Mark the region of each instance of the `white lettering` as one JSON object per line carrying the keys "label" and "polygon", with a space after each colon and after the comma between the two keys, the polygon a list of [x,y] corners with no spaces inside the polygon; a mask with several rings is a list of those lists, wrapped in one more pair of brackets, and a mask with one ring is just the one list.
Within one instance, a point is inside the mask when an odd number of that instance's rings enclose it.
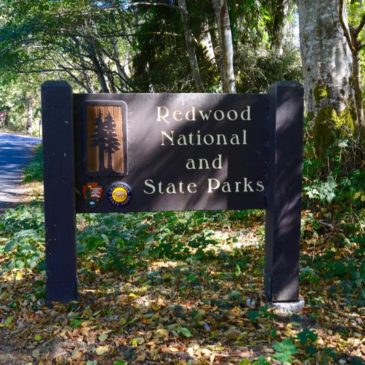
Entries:
{"label": "white lettering", "polygon": [[[225,115],[223,111],[221,110],[216,110],[214,113],[214,119],[218,121],[222,121],[224,119]],[[219,118],[217,114],[218,114],[219,112],[220,116]]]}
{"label": "white lettering", "polygon": [[161,146],[165,146],[165,141],[164,137],[165,137],[170,141],[170,145],[174,146],[174,132],[173,129],[170,133],[170,135],[168,135],[165,131],[161,131]]}
{"label": "white lettering", "polygon": [[[169,109],[165,106],[158,106],[157,109],[157,122],[162,122],[162,121],[167,124],[169,124],[169,121],[166,119],[169,115]],[[164,111],[164,115],[161,114],[162,109]]]}
{"label": "white lettering", "polygon": [[199,165],[198,169],[201,170],[205,169],[209,169],[209,163],[207,159],[205,158],[201,158],[197,159],[199,160]]}
{"label": "white lettering", "polygon": [[207,192],[212,193],[216,190],[226,194],[233,193],[246,193],[263,192],[265,189],[263,181],[259,180],[260,181],[253,181],[246,177],[245,177],[238,181],[221,181],[217,179],[213,178],[208,178],[208,187]]}
{"label": "white lettering", "polygon": [[216,135],[217,139],[216,144],[219,145],[227,145],[227,139],[225,135],[223,134],[218,134]]}
{"label": "white lettering", "polygon": [[200,110],[199,109],[199,113],[203,121],[207,121],[210,117],[212,110],[209,110],[209,112]]}
{"label": "white lettering", "polygon": [[257,181],[256,185],[257,187],[256,191],[259,192],[263,192],[264,190],[264,185],[262,181]]}
{"label": "white lettering", "polygon": [[186,137],[184,134],[180,134],[177,140],[177,144],[181,146],[186,146],[188,145]]}
{"label": "white lettering", "polygon": [[232,145],[240,145],[240,140],[238,134],[234,134],[231,136],[230,143]]}
{"label": "white lettering", "polygon": [[222,121],[226,119],[230,121],[235,121],[239,120],[246,121],[251,121],[251,106],[247,105],[241,111],[232,109],[225,111],[220,109],[214,110],[205,110],[197,109],[194,105],[188,110],[180,110],[178,109],[170,112],[170,109],[166,106],[157,106],[157,113],[156,122],[162,122],[169,125],[171,121],[181,122],[188,121],[197,121],[198,119],[204,121],[208,121],[212,118],[217,121]]}
{"label": "white lettering", "polygon": [[[229,110],[227,113],[227,118],[231,121],[233,121],[237,120],[238,116],[238,115],[237,111],[233,110]],[[233,117],[230,115],[233,114]]]}
{"label": "white lettering", "polygon": [[167,184],[166,193],[169,194],[176,194],[176,190],[175,185],[174,183],[169,183]]}
{"label": "white lettering", "polygon": [[180,110],[176,110],[173,112],[173,116],[174,120],[178,121],[182,121],[182,112]]}
{"label": "white lettering", "polygon": [[231,193],[231,187],[229,182],[228,181],[224,181],[222,185],[222,188],[221,189],[223,193]]}
{"label": "white lettering", "polygon": [[[204,135],[203,140],[205,145],[210,145],[214,144],[214,139],[213,135],[207,134],[208,135]],[[209,140],[211,141],[208,141]]]}
{"label": "white lettering", "polygon": [[244,192],[254,192],[254,190],[251,185],[253,183],[252,181],[248,181],[248,178],[245,177],[243,180],[244,180]]}
{"label": "white lettering", "polygon": [[186,166],[185,164],[186,169],[191,170],[195,170],[196,168],[194,160],[192,158],[188,158],[190,159],[187,159]]}
{"label": "white lettering", "polygon": [[191,121],[196,121],[196,114],[195,116],[196,108],[194,107],[192,107],[192,109],[186,113],[186,120]]}
{"label": "white lettering", "polygon": [[220,186],[220,181],[218,179],[214,178],[208,178],[208,193],[212,193],[213,191],[218,189]]}
{"label": "white lettering", "polygon": [[145,187],[148,187],[142,191],[147,195],[158,194],[162,195],[167,194],[184,194],[187,192],[194,195],[197,191],[197,184],[193,182],[187,183],[185,187],[185,182],[181,181],[177,183],[172,182],[164,183],[160,181],[155,183],[152,179],[146,179],[144,182]]}
{"label": "white lettering", "polygon": [[212,168],[215,169],[221,169],[223,168],[222,161],[222,156],[223,155],[219,154],[218,155],[214,160],[213,158],[212,164]]}
{"label": "white lettering", "polygon": [[187,186],[187,190],[188,192],[193,194],[197,192],[197,184],[192,182],[193,183],[189,183]]}
{"label": "white lettering", "polygon": [[246,130],[242,130],[242,143],[243,145],[247,145],[247,132]]}
{"label": "white lettering", "polygon": [[148,188],[152,188],[151,189],[150,191],[144,190],[142,191],[146,194],[154,194],[156,190],[155,185],[154,187],[154,183],[152,179],[146,179],[144,183]]}
{"label": "white lettering", "polygon": [[250,121],[251,119],[251,107],[249,104],[246,109],[242,110],[241,115],[241,119],[244,121]]}

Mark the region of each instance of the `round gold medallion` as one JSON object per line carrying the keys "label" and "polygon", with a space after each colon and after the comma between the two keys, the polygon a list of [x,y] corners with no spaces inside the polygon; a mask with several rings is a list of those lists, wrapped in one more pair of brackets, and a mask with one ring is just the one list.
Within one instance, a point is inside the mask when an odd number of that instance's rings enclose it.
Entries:
{"label": "round gold medallion", "polygon": [[114,182],[108,189],[108,196],[111,203],[116,206],[120,207],[124,206],[130,201],[132,189],[131,188],[127,183],[123,182]]}

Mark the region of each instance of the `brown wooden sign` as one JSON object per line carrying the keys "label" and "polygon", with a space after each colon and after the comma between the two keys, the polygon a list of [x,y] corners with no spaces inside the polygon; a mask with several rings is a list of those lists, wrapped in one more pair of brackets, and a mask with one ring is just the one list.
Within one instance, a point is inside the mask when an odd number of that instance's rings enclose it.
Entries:
{"label": "brown wooden sign", "polygon": [[76,298],[75,212],[127,212],[173,210],[205,210],[266,208],[265,293],[268,301],[298,301],[301,172],[303,129],[303,88],[297,82],[281,82],[273,85],[268,94],[75,94],[66,82],[45,82],[42,88],[42,100],[45,182],[46,259],[47,267],[47,301],[56,300],[66,302]]}
{"label": "brown wooden sign", "polygon": [[123,176],[127,173],[126,132],[127,109],[125,104],[121,102],[112,104],[100,103],[86,103],[83,105],[84,117],[82,123],[84,131],[85,148],[83,152],[83,158],[86,164],[86,173],[90,175],[99,176]]}

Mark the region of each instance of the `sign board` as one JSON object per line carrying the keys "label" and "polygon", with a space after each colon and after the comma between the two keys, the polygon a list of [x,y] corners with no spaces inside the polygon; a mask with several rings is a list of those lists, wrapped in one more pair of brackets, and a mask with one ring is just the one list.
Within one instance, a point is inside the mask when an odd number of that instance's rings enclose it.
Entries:
{"label": "sign board", "polygon": [[[270,118],[270,101],[268,95],[220,94],[135,94],[95,95],[75,95],[74,106],[76,141],[76,190],[76,212],[115,212],[177,210],[203,210],[265,208],[265,187],[267,183],[266,168],[268,161]],[[115,181],[125,182],[130,187],[130,198],[127,204],[117,204],[106,194]],[[96,183],[103,188],[104,193],[96,204],[90,206],[82,193],[86,186]]]}
{"label": "sign board", "polygon": [[47,300],[69,301],[76,298],[75,213],[92,212],[96,213],[180,210],[266,209],[265,280],[265,293],[268,301],[298,301],[298,277],[301,175],[303,127],[303,88],[296,82],[275,83],[268,94],[74,94],[67,82],[45,82],[42,88],[43,139],[44,143],[47,288]]}

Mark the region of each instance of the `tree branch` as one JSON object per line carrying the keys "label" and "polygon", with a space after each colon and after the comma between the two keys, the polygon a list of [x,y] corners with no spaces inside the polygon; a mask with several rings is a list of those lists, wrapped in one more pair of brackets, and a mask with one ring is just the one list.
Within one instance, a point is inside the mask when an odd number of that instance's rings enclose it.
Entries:
{"label": "tree branch", "polygon": [[364,13],[359,24],[353,31],[354,36],[357,37],[358,35],[364,27],[365,25],[365,15]]}
{"label": "tree branch", "polygon": [[71,68],[64,68],[60,67],[62,68],[53,68],[41,69],[37,69],[23,70],[15,68],[13,69],[5,69],[2,71],[9,72],[14,72],[22,74],[42,73],[62,72],[70,71],[83,71],[83,69]]}
{"label": "tree branch", "polygon": [[353,55],[356,51],[356,50],[354,47],[352,40],[351,34],[345,23],[343,16],[344,0],[339,0],[339,15],[340,23],[342,28],[349,47]]}

